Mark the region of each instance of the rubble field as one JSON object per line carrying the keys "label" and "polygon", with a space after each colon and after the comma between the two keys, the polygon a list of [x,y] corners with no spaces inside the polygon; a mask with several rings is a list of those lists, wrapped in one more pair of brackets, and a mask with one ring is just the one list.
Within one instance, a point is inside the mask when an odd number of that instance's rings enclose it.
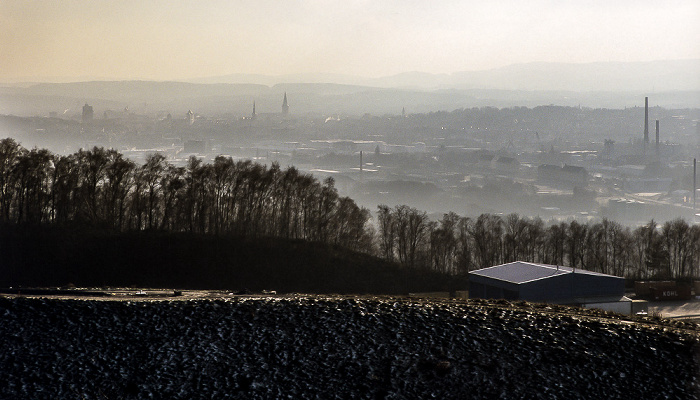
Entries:
{"label": "rubble field", "polygon": [[265,399],[282,398],[492,399],[597,399],[628,398],[700,399],[700,344],[697,324],[652,318],[632,320],[611,314],[563,307],[499,301],[429,300],[383,297],[289,295],[285,296],[241,296],[215,299],[109,300],[0,297],[0,399],[132,399],[153,398],[176,399],[213,398]]}

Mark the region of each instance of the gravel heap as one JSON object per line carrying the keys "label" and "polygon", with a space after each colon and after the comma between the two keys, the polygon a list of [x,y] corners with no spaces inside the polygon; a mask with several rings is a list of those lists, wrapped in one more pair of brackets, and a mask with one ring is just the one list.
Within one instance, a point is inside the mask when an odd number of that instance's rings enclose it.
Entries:
{"label": "gravel heap", "polygon": [[573,315],[547,314],[531,309],[495,306],[484,302],[432,301],[397,299],[302,296],[170,301],[109,301],[0,298],[0,395],[1,399],[238,398],[244,399],[357,398],[478,398],[611,399],[700,398],[698,339],[696,333]]}

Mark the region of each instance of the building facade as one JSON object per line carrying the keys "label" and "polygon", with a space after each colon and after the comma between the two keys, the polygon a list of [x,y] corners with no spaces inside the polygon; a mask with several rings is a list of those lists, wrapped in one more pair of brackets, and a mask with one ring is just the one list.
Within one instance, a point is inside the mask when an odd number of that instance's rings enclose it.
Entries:
{"label": "building facade", "polygon": [[624,278],[579,269],[518,261],[469,272],[469,298],[488,298],[564,304],[584,304],[597,299],[604,299],[621,298],[624,294]]}

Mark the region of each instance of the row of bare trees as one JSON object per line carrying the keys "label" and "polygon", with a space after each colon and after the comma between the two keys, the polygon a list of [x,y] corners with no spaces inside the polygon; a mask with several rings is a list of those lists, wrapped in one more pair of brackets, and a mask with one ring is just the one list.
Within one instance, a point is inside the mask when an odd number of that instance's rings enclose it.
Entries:
{"label": "row of bare trees", "polygon": [[243,237],[275,237],[323,242],[369,253],[376,252],[385,259],[395,261],[408,268],[422,268],[449,274],[463,274],[471,270],[517,260],[569,266],[634,278],[678,278],[698,276],[700,259],[700,226],[678,219],[660,225],[653,221],[634,230],[607,219],[585,224],[577,222],[546,223],[538,218],[484,214],[474,219],[446,213],[440,221],[431,221],[425,212],[403,205],[391,208],[385,205],[378,206],[375,235],[369,211],[356,205],[351,198],[339,196],[331,178],[321,182],[291,166],[283,171],[277,163],[269,166],[219,156],[209,165],[192,156],[184,167],[171,166],[161,154],[150,154],[143,165],[137,165],[115,150],[96,147],[65,156],[57,155],[41,149],[27,150],[10,138],[0,141],[0,223],[63,224],[79,223],[121,231],[156,230],[210,234],[231,234]]}
{"label": "row of bare trees", "polygon": [[645,225],[632,229],[607,219],[584,224],[574,221],[547,224],[539,218],[528,218],[513,214],[503,216],[484,214],[475,219],[459,216],[453,213],[445,214],[440,221],[431,221],[425,212],[403,205],[391,208],[380,204],[377,213],[377,240],[380,256],[389,260],[395,260],[407,267],[424,268],[451,274],[464,274],[468,271],[514,261],[523,261],[567,266],[637,279],[662,279],[696,277],[700,274],[700,225],[689,225],[683,218],[659,224],[652,220]]}
{"label": "row of bare trees", "polygon": [[269,167],[249,161],[235,161],[229,157],[219,156],[209,165],[192,156],[185,167],[170,165],[162,154],[149,154],[144,165],[137,165],[115,150],[96,147],[65,156],[38,149],[26,150],[12,139],[2,139],[0,143],[0,223],[82,223],[121,231],[138,230],[158,230],[214,234],[230,234],[246,237],[275,237],[316,241],[333,244],[356,250],[370,250],[373,237],[369,222],[371,216],[368,210],[358,207],[352,199],[339,196],[331,178],[321,183],[311,175],[302,173],[293,167],[282,170],[277,163]]}

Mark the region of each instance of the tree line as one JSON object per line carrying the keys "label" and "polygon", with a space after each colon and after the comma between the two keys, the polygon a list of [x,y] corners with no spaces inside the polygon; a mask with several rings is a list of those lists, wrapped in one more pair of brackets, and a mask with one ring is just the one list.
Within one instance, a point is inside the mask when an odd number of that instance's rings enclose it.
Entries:
{"label": "tree line", "polygon": [[522,261],[567,266],[636,279],[680,279],[697,277],[700,260],[700,225],[691,225],[680,218],[660,224],[652,220],[646,224],[633,229],[604,218],[598,222],[579,223],[575,220],[548,224],[538,217],[530,218],[512,214],[504,216],[483,214],[475,218],[461,217],[454,213],[445,214],[440,221],[431,221],[425,212],[403,205],[391,208],[380,204],[377,214],[377,240],[379,253],[383,258],[396,261],[408,267],[426,268],[449,274],[464,274],[472,270],[514,261]]}
{"label": "tree line", "polygon": [[282,170],[276,162],[270,166],[219,156],[210,164],[192,156],[183,168],[169,164],[162,154],[150,154],[143,165],[137,165],[115,150],[98,147],[63,156],[41,149],[27,150],[11,138],[0,140],[0,224],[81,224],[120,232],[157,231],[236,236],[247,238],[274,238],[297,239],[328,244],[375,255],[409,269],[420,269],[453,275],[462,275],[472,270],[517,260],[573,267],[638,279],[668,279],[697,277],[700,260],[700,227],[679,219],[659,224],[654,221],[633,229],[607,219],[598,222],[580,223],[576,221],[547,223],[539,218],[522,217],[516,214],[502,216],[487,213],[471,219],[448,212],[440,221],[431,221],[425,212],[403,205],[393,207],[379,205],[374,222],[369,210],[358,206],[352,199],[338,195],[332,177],[322,182],[292,166]]}
{"label": "tree line", "polygon": [[249,161],[235,161],[229,157],[219,156],[211,163],[204,163],[193,155],[183,168],[168,163],[162,154],[150,154],[143,165],[137,165],[115,150],[98,147],[63,156],[41,149],[27,150],[11,138],[0,140],[0,222],[20,224],[81,224],[119,231],[157,230],[203,234],[229,234],[241,237],[275,237],[313,241],[337,245],[353,250],[365,250],[371,247],[373,236],[368,222],[371,216],[369,210],[357,206],[353,200],[339,195],[331,177],[322,182],[292,167],[283,170],[276,162],[269,167]]}

